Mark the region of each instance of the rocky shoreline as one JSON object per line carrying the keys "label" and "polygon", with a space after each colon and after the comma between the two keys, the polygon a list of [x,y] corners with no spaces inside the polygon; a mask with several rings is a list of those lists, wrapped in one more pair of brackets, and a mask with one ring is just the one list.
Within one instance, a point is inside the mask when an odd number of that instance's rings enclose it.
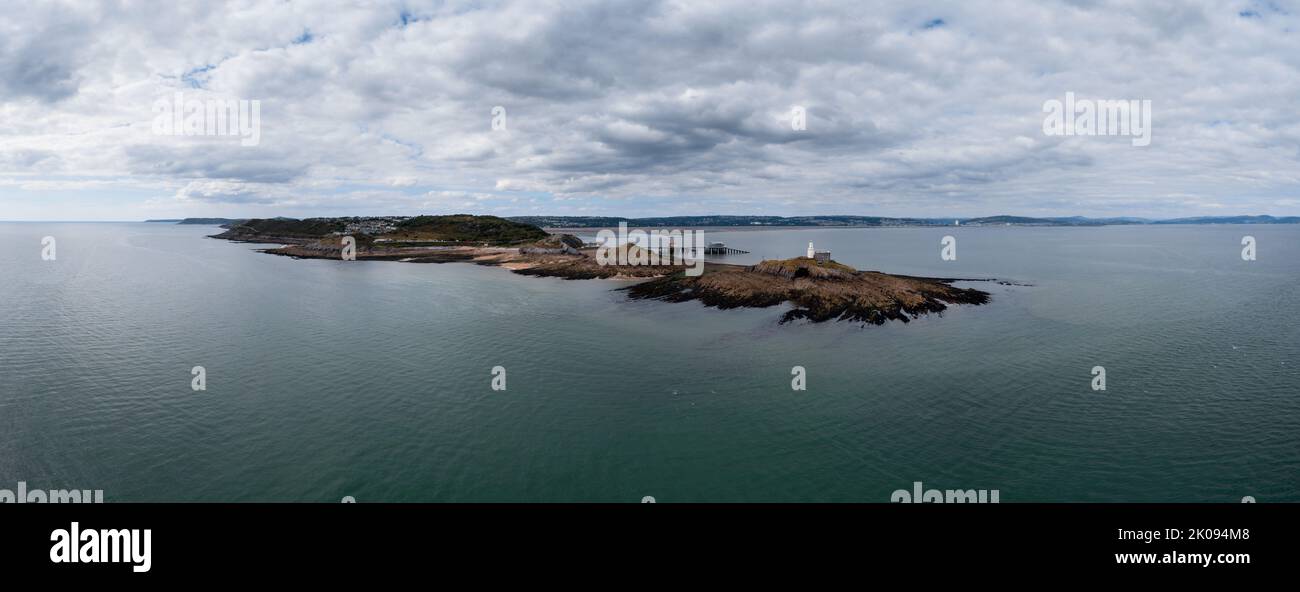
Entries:
{"label": "rocky shoreline", "polygon": [[[571,280],[600,279],[644,280],[622,288],[631,299],[676,302],[696,301],[718,309],[771,307],[789,303],[792,307],[781,315],[780,324],[803,320],[815,323],[838,321],[877,325],[893,320],[906,322],[926,314],[941,313],[954,304],[983,305],[990,301],[988,292],[951,285],[960,279],[928,278],[892,275],[874,271],[860,271],[833,261],[820,261],[804,257],[767,261],[749,266],[706,262],[701,275],[689,276],[685,265],[599,265],[594,248],[584,248],[581,241],[570,235],[549,235],[533,240],[498,241],[465,239],[448,240],[407,232],[400,240],[363,235],[355,237],[355,260],[431,263],[463,262],[504,267],[517,274]],[[259,252],[302,259],[341,259],[345,240],[335,230],[326,235],[306,236],[298,233],[262,232],[254,226],[237,226],[211,237],[239,242],[281,244]]]}
{"label": "rocky shoreline", "polygon": [[[798,319],[813,322],[840,321],[879,325],[891,320],[906,322],[926,314],[943,312],[951,304],[983,305],[989,302],[990,294],[979,290],[952,287],[953,279],[906,277],[874,272],[849,272],[842,276],[830,278],[790,277],[769,272],[760,266],[707,265],[704,275],[692,278],[678,273],[623,288],[631,298],[679,302],[697,300],[706,306],[724,309],[743,307],[763,308],[789,303],[794,307],[782,314],[781,325]],[[815,262],[806,260],[809,267],[816,266]]]}

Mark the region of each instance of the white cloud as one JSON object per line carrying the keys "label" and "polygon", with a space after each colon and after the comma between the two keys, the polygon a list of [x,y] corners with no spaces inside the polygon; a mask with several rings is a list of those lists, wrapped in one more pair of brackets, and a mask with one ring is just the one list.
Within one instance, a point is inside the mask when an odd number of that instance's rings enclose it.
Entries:
{"label": "white cloud", "polygon": [[[135,190],[119,211],[158,212],[161,186],[174,196],[175,216],[200,203],[205,214],[257,206],[274,215],[413,213],[449,204],[500,213],[590,213],[641,215],[685,213],[834,213],[892,215],[1078,214],[1174,216],[1231,212],[1293,214],[1300,187],[1300,18],[1275,4],[1112,0],[1036,3],[948,2],[944,3],[719,1],[634,3],[614,8],[603,2],[380,2],[364,7],[318,2],[187,5],[45,5],[11,13],[0,27],[0,175],[24,181],[0,185],[0,198],[76,218],[56,201],[39,206],[44,190],[96,192],[100,183]],[[153,99],[179,91],[191,96],[261,100],[262,128],[259,146],[245,147],[228,138],[154,136],[150,126]],[[1070,91],[1087,98],[1151,99],[1155,126],[1151,147],[1134,148],[1125,138],[1043,136],[1041,105]],[[791,106],[807,109],[807,130],[789,129]],[[508,110],[507,130],[493,131],[491,109],[499,104]],[[501,191],[528,198],[513,203]]]}

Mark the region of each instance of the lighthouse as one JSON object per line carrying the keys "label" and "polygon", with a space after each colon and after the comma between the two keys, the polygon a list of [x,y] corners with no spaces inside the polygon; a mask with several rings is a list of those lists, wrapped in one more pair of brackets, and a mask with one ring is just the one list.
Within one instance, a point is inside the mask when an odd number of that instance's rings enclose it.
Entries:
{"label": "lighthouse", "polygon": [[819,263],[830,262],[831,251],[819,251],[815,250],[813,243],[810,241],[807,252],[807,258],[815,261]]}

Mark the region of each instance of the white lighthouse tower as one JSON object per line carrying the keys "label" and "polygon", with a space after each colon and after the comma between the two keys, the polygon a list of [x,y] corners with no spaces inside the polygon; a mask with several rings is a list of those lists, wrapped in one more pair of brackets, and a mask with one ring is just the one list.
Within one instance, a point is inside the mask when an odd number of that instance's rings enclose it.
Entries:
{"label": "white lighthouse tower", "polygon": [[808,258],[822,264],[831,260],[831,251],[819,251],[815,250],[813,243],[810,241],[807,252],[807,258]]}

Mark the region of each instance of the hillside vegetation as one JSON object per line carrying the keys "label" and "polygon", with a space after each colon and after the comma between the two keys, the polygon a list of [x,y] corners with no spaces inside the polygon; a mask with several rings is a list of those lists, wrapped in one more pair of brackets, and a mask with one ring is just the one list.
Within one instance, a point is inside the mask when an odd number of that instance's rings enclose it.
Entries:
{"label": "hillside vegetation", "polygon": [[426,240],[476,242],[485,242],[493,244],[506,245],[516,244],[546,239],[550,235],[535,225],[508,220],[494,216],[452,215],[442,216],[416,216],[399,222],[395,231],[384,236],[398,240]]}
{"label": "hillside vegetation", "polygon": [[288,218],[254,219],[231,223],[217,238],[245,241],[266,240],[270,242],[286,240],[295,244],[314,240],[336,244],[338,235],[347,234],[354,235],[358,243],[380,248],[381,244],[375,240],[382,238],[391,247],[410,246],[410,243],[426,243],[437,242],[454,244],[508,246],[524,244],[548,239],[550,235],[538,227],[493,216],[457,215],[442,215],[405,218],[310,218],[301,220]]}
{"label": "hillside vegetation", "polygon": [[327,236],[334,232],[343,232],[346,223],[341,219],[329,218],[312,218],[301,220],[286,218],[272,218],[270,219],[253,219],[232,223],[227,231],[217,236],[224,238],[288,237],[299,238],[317,238]]}

